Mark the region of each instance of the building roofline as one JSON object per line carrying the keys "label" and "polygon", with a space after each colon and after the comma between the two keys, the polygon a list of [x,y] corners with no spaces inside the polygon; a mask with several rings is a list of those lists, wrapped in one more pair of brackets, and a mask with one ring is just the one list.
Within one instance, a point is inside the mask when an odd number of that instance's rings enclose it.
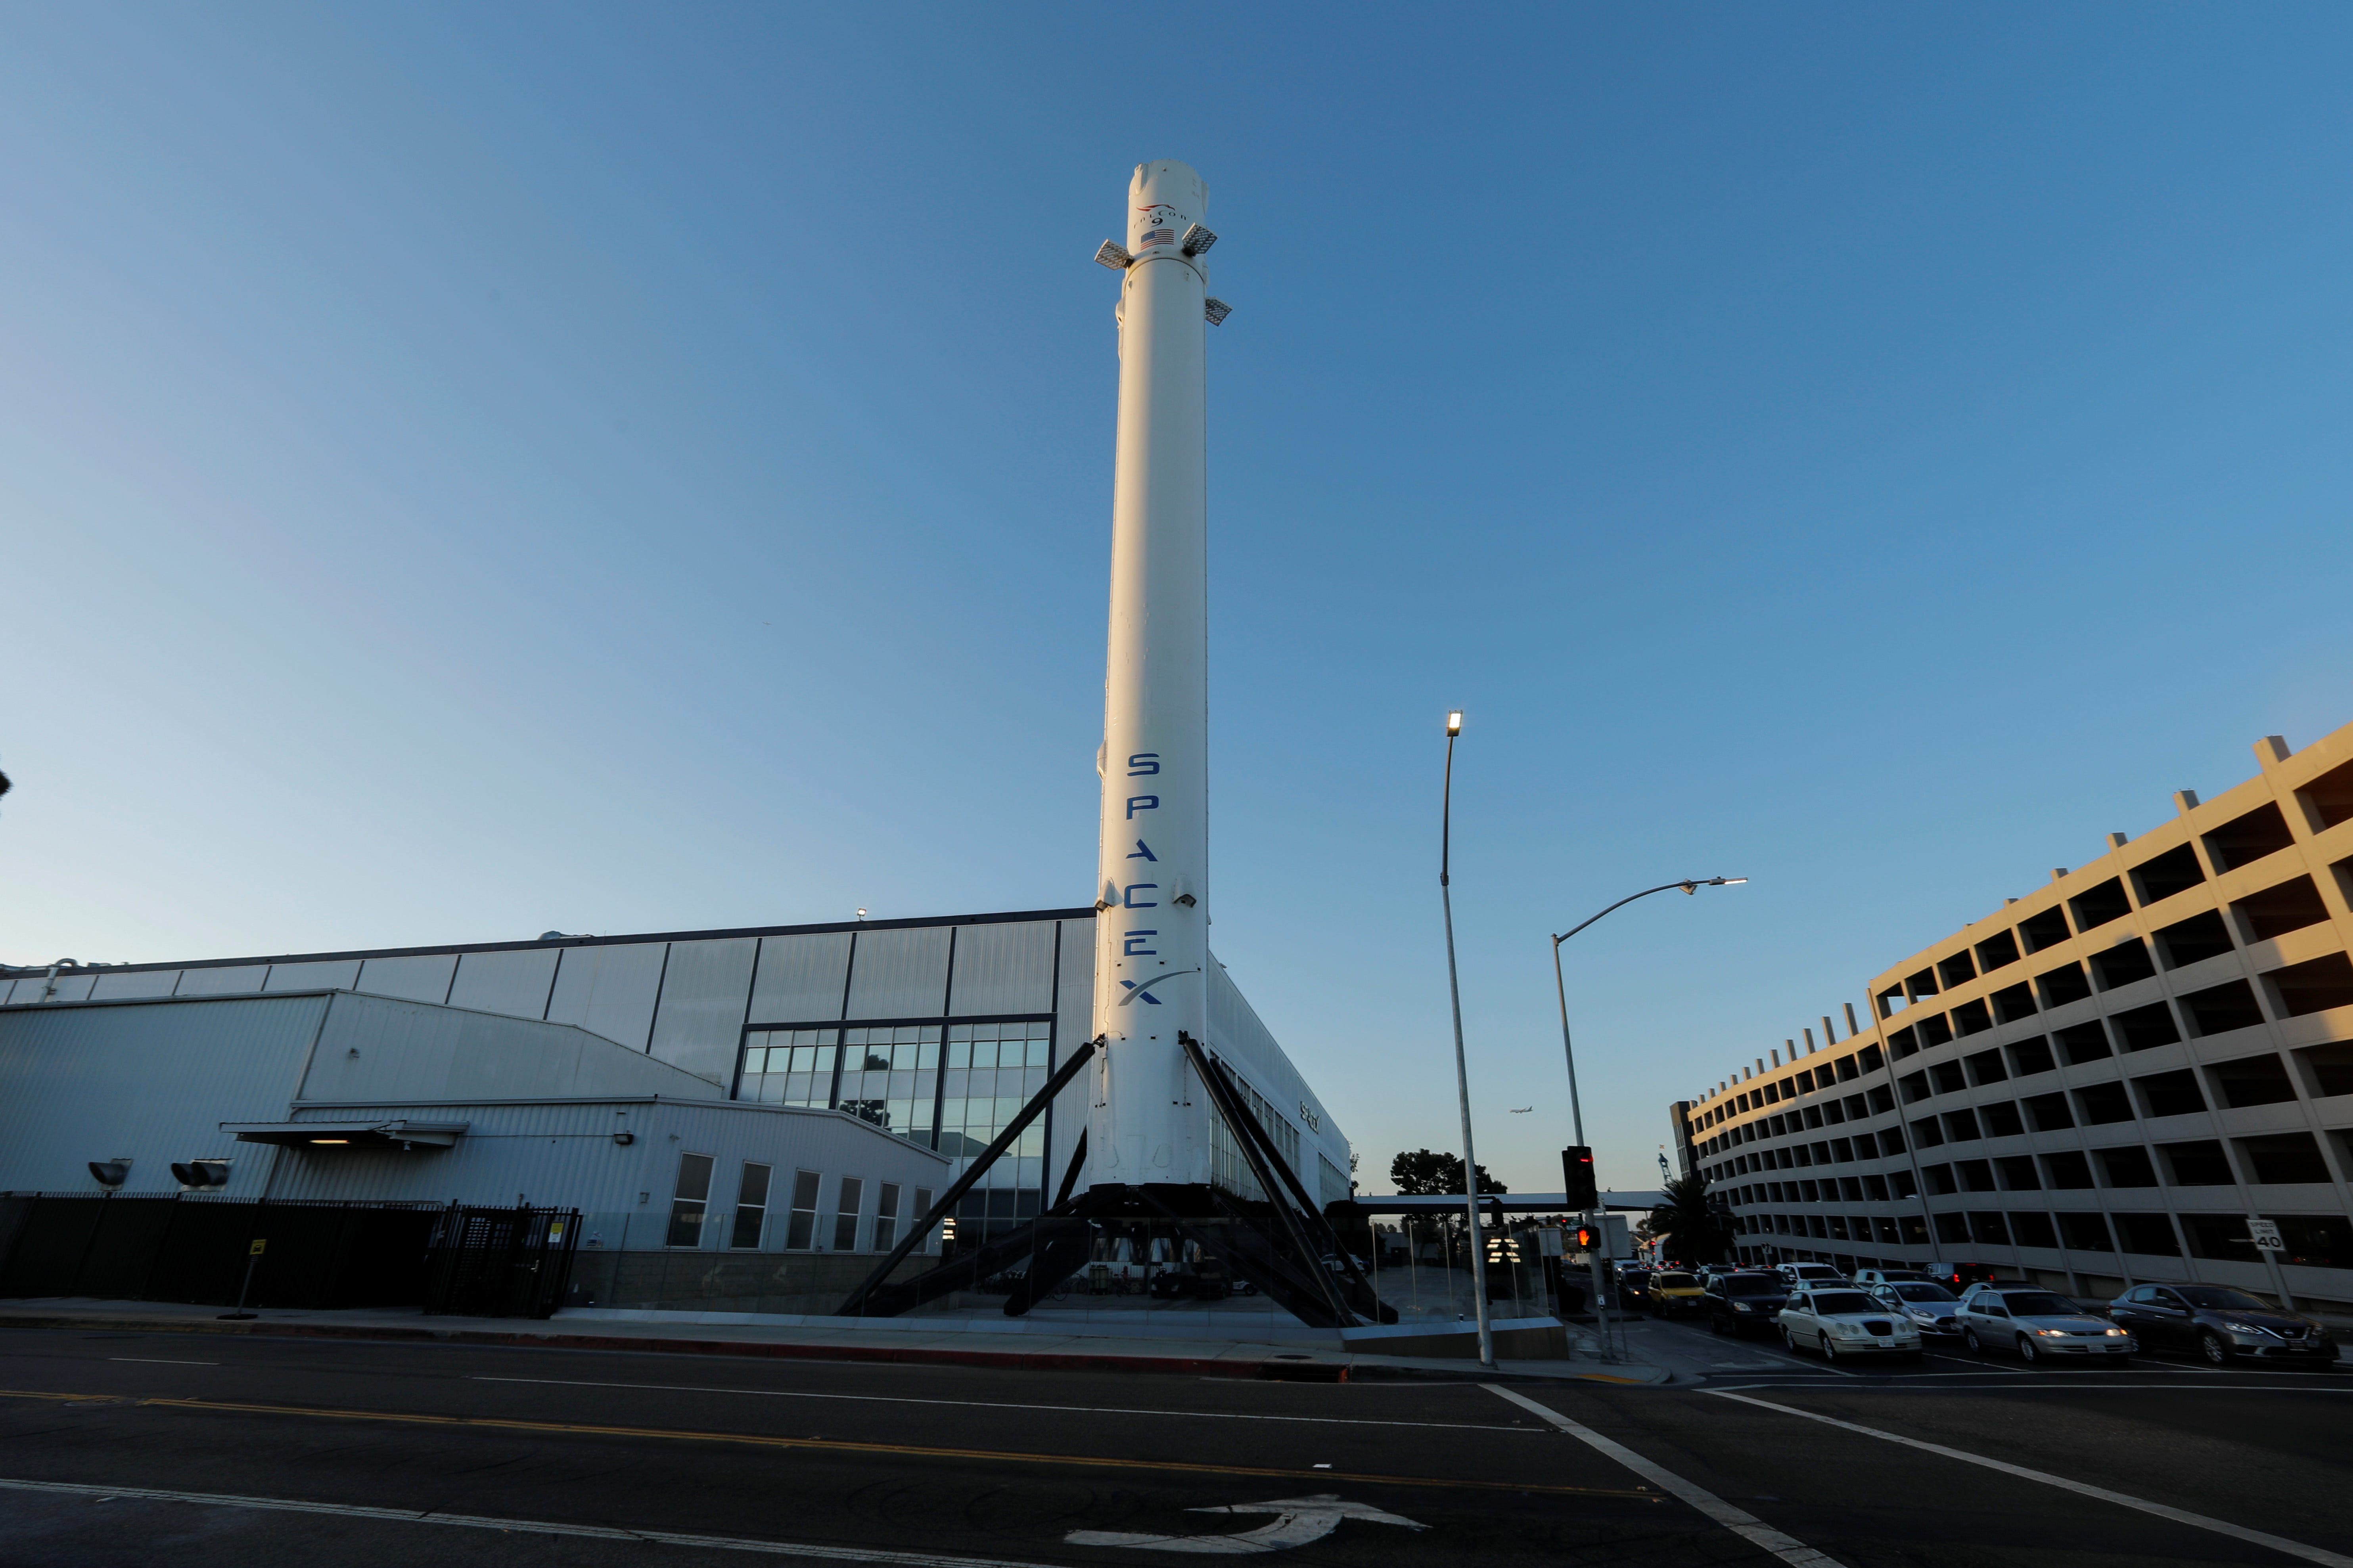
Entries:
{"label": "building roofline", "polygon": [[[866,930],[890,930],[1094,919],[1097,912],[1092,906],[1080,908],[742,928],[730,928],[519,941],[273,954],[195,961],[65,966],[58,971],[59,975],[103,974],[417,956],[733,938],[819,934]],[[19,976],[48,973],[47,964],[1,966]]]}

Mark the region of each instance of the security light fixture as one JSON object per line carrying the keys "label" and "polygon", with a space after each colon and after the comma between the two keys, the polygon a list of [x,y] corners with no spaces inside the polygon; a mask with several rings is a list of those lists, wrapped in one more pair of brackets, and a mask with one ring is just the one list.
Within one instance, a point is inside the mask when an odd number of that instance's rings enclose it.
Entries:
{"label": "security light fixture", "polygon": [[1204,299],[1205,315],[1209,325],[1219,325],[1231,312],[1231,305],[1213,297]]}
{"label": "security light fixture", "polygon": [[1129,252],[1116,241],[1106,239],[1099,248],[1093,258],[1098,264],[1115,270],[1124,270],[1132,264],[1133,258]]}
{"label": "security light fixture", "polygon": [[88,1168],[92,1175],[100,1184],[110,1188],[118,1187],[126,1180],[131,1163],[127,1160],[89,1161]]}
{"label": "security light fixture", "polygon": [[613,1134],[613,1142],[617,1145],[626,1146],[635,1143],[635,1134],[628,1131],[620,1131]]}
{"label": "security light fixture", "polygon": [[1186,230],[1180,241],[1180,251],[1187,256],[1196,256],[1207,251],[1217,242],[1218,235],[1196,222]]}
{"label": "security light fixture", "polygon": [[183,1187],[195,1189],[225,1186],[228,1181],[229,1166],[227,1161],[199,1161],[171,1163],[170,1170]]}

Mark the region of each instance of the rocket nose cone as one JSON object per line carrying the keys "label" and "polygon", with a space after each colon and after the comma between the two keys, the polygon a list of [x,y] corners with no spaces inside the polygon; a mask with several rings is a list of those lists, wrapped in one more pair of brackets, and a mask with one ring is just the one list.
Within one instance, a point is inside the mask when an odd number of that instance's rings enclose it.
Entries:
{"label": "rocket nose cone", "polygon": [[1127,217],[1128,248],[1134,256],[1159,247],[1171,246],[1194,223],[1206,223],[1207,184],[1191,166],[1170,159],[1138,164],[1132,179]]}

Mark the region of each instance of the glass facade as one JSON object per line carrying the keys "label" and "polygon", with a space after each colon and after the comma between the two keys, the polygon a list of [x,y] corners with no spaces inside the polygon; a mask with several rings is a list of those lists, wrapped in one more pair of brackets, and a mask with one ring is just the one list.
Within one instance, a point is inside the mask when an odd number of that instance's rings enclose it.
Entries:
{"label": "glass facade", "polygon": [[[842,1110],[957,1160],[954,1174],[986,1149],[1050,1077],[1053,1056],[1051,1019],[1042,1017],[987,1023],[933,1022],[748,1030],[744,1037],[736,1099],[770,1104]],[[1050,1115],[1035,1120],[960,1206],[960,1215],[987,1231],[1035,1215],[1045,1184]]]}

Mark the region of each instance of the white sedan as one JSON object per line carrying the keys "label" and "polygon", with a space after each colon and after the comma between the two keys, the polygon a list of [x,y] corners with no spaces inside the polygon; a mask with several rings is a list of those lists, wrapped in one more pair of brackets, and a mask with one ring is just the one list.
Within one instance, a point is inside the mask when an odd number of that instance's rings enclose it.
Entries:
{"label": "white sedan", "polygon": [[1913,1324],[1860,1289],[1842,1283],[1805,1289],[1791,1298],[1777,1318],[1784,1342],[1793,1352],[1804,1348],[1818,1349],[1829,1362],[1852,1357],[1894,1356],[1915,1363],[1922,1359],[1921,1337]]}

